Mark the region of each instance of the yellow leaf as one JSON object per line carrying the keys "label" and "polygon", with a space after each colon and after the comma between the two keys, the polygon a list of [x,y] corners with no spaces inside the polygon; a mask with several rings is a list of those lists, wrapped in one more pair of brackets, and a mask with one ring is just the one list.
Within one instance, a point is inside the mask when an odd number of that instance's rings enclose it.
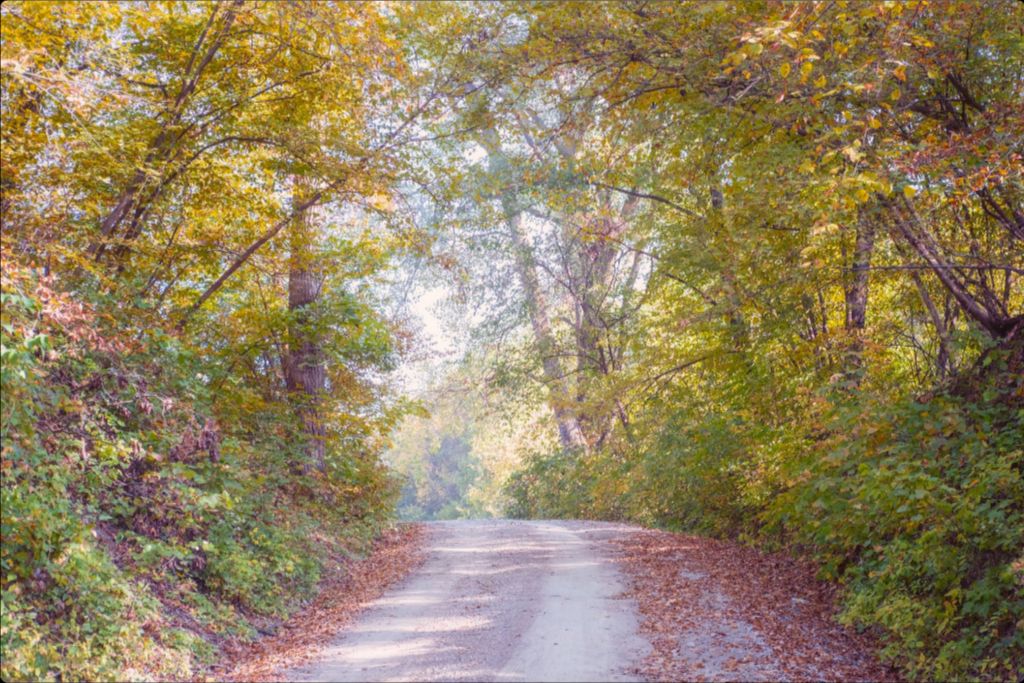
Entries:
{"label": "yellow leaf", "polygon": [[899,88],[895,88],[892,92],[890,96],[890,99],[894,101],[898,101],[900,99],[901,93],[900,89]]}
{"label": "yellow leaf", "polygon": [[780,75],[784,78],[788,77],[791,70],[791,64],[787,62],[780,65],[779,70]]}
{"label": "yellow leaf", "polygon": [[368,203],[379,211],[389,212],[394,209],[394,203],[388,195],[379,193],[373,195],[368,198]]}
{"label": "yellow leaf", "polygon": [[903,186],[903,193],[905,197],[909,199],[914,197],[916,194],[916,189],[909,185]]}
{"label": "yellow leaf", "polygon": [[850,161],[856,163],[865,156],[859,149],[860,145],[858,140],[851,145],[843,148],[842,152]]}
{"label": "yellow leaf", "polygon": [[823,88],[826,85],[827,81],[826,77],[824,75],[820,75],[814,82],[814,85],[819,88]]}

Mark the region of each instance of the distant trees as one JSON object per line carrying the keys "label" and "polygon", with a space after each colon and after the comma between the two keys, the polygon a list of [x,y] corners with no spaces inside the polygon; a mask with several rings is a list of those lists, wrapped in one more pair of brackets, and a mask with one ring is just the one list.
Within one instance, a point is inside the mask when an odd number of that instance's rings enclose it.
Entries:
{"label": "distant trees", "polygon": [[431,416],[407,418],[395,435],[395,442],[388,454],[388,460],[405,482],[398,504],[398,514],[407,519],[453,519],[478,515],[482,512],[479,500],[472,500],[471,489],[489,474],[482,454],[474,451],[474,436],[482,426],[476,405],[478,398],[468,393],[462,396],[448,392],[453,388],[437,384],[426,398],[431,406]]}
{"label": "distant trees", "polygon": [[[892,630],[891,654],[916,677],[954,677],[1020,671],[1021,642],[1000,600],[1013,602],[1010,577],[1023,517],[1019,379],[1013,370],[1024,332],[1024,252],[1020,241],[1024,201],[1024,53],[1016,27],[1023,19],[1019,3],[980,4],[951,1],[901,3],[530,3],[446,9],[463,28],[464,47],[451,71],[470,95],[454,105],[459,116],[442,128],[473,164],[451,179],[447,209],[461,228],[448,239],[466,264],[481,356],[492,359],[494,377],[523,402],[546,405],[560,447],[530,454],[506,490],[516,514],[624,517],[733,535],[771,532],[811,547],[827,571],[849,583],[849,618]],[[970,532],[932,544],[951,508],[980,524],[994,504],[1006,525],[984,543]],[[932,553],[958,559],[938,580],[917,562]],[[1005,472],[971,497],[980,470]],[[990,596],[978,617],[964,591]],[[888,596],[871,580],[892,575]],[[894,503],[910,495],[928,504]],[[901,579],[921,588],[903,593]]]}
{"label": "distant trees", "polygon": [[[428,397],[433,422],[404,428],[389,456],[412,481],[406,502],[428,515],[495,513],[505,500],[517,514],[623,518],[799,546],[847,587],[846,618],[890,632],[889,654],[913,677],[1020,677],[1020,546],[1024,543],[1020,363],[1024,323],[1024,59],[1021,3],[918,0],[903,2],[735,2],[265,3],[231,0],[193,3],[4,2],[0,43],[3,326],[4,618],[4,678],[114,678],[140,640],[73,635],[80,622],[97,621],[93,634],[122,633],[130,591],[117,589],[137,573],[172,576],[222,604],[278,612],[277,583],[311,584],[318,571],[304,542],[331,524],[378,524],[398,493],[379,458],[406,405],[387,376],[416,341],[398,322],[388,273],[401,257],[437,266],[466,310],[472,345],[457,381],[499,401],[485,410]],[[63,659],[65,635],[117,655]],[[94,603],[68,590],[82,581]]]}

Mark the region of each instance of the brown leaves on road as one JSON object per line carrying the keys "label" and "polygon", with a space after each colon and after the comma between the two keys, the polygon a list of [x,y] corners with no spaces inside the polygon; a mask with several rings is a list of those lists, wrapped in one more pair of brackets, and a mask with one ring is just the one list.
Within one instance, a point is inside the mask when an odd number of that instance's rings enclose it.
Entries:
{"label": "brown leaves on road", "polygon": [[282,669],[298,666],[311,660],[320,648],[330,643],[339,631],[369,603],[383,594],[387,588],[407,575],[423,561],[421,550],[425,527],[417,524],[403,524],[379,536],[368,557],[341,562],[322,583],[320,592],[312,602],[282,625],[277,633],[254,642],[236,644],[225,647],[225,659],[218,669],[207,674],[216,680],[253,681],[278,681]]}
{"label": "brown leaves on road", "polygon": [[636,599],[642,616],[641,628],[650,639],[654,650],[637,672],[648,680],[726,681],[732,680],[879,681],[898,680],[892,670],[878,663],[874,653],[877,648],[872,639],[834,622],[836,587],[816,580],[813,566],[780,553],[768,554],[734,543],[662,531],[642,530],[613,541],[629,581],[628,595]]}

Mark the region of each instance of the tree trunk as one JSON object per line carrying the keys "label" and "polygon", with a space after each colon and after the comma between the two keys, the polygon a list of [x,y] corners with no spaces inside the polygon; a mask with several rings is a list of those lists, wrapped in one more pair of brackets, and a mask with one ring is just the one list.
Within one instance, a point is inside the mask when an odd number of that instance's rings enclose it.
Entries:
{"label": "tree trunk", "polygon": [[890,203],[889,212],[893,226],[897,232],[925,261],[968,316],[993,338],[1000,339],[1005,337],[1024,320],[1024,316],[1008,317],[989,307],[984,300],[980,300],[972,295],[958,276],[955,267],[946,262],[931,234],[921,226],[921,220],[908,201],[904,199],[902,203],[902,209],[894,203]]}
{"label": "tree trunk", "polygon": [[911,277],[914,282],[920,297],[928,312],[933,325],[935,327],[938,341],[938,350],[936,360],[936,368],[940,378],[945,377],[949,369],[950,356],[949,351],[949,337],[948,330],[944,321],[940,315],[920,276],[917,272],[911,271]]}
{"label": "tree trunk", "polygon": [[[312,245],[312,235],[310,212],[302,211],[295,216],[290,234],[290,252],[288,291],[288,306],[292,315],[289,327],[289,346],[284,365],[286,386],[304,427],[306,441],[305,448],[307,457],[301,468],[308,473],[313,466],[324,472],[326,445],[321,406],[326,377],[322,351],[316,330],[315,305],[320,296],[323,279],[316,266]],[[294,199],[295,205],[301,205],[303,186],[296,181]]]}
{"label": "tree trunk", "polygon": [[858,215],[852,264],[852,277],[845,294],[846,312],[845,329],[847,333],[848,343],[846,354],[845,373],[858,386],[862,375],[864,342],[863,338],[865,327],[869,288],[869,275],[874,246],[876,229],[873,218],[863,208]]}
{"label": "tree trunk", "polygon": [[[750,345],[750,328],[741,311],[742,302],[741,294],[735,273],[731,269],[731,264],[728,259],[719,259],[721,266],[720,273],[724,286],[726,307],[726,318],[728,323],[729,333],[733,343],[735,351],[743,353]],[[710,191],[711,205],[711,210],[708,215],[708,224],[712,233],[716,235],[720,232],[727,229],[724,207],[724,196],[718,187],[713,186]]]}
{"label": "tree trunk", "polygon": [[[544,381],[549,391],[548,403],[554,414],[562,447],[569,450],[586,450],[587,446],[579,421],[571,408],[572,396],[560,361],[557,355],[557,345],[552,332],[547,303],[540,285],[532,248],[527,239],[522,226],[522,211],[511,191],[507,189],[502,191],[500,200],[513,249],[517,273],[524,292],[525,301],[534,337],[540,355]],[[496,131],[491,128],[478,132],[478,140],[487,153],[489,170],[495,178],[507,178],[510,165],[501,148],[501,143]]]}
{"label": "tree trunk", "polygon": [[510,207],[506,205],[506,219],[512,241],[517,272],[524,291],[528,313],[541,360],[544,377],[549,390],[549,402],[557,422],[560,442],[563,447],[569,449],[586,449],[586,442],[577,417],[570,406],[572,399],[567,380],[563,373],[562,365],[556,354],[557,346],[552,331],[546,300],[541,289],[531,248],[522,230],[522,216],[520,212],[508,212]]}

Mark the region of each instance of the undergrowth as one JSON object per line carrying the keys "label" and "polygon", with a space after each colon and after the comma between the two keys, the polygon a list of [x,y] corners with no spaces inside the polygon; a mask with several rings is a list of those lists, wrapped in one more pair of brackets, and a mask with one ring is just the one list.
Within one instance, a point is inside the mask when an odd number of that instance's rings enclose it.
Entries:
{"label": "undergrowth", "polygon": [[882,637],[881,658],[898,666],[908,678],[919,680],[1019,680],[1024,673],[1024,378],[1024,343],[1019,339],[984,353],[976,366],[931,392],[894,399],[885,393],[839,391],[816,403],[820,416],[782,422],[744,420],[727,411],[698,416],[676,411],[646,449],[625,459],[608,449],[588,456],[561,453],[532,455],[507,484],[512,516],[630,519],[659,527],[741,539],[770,549],[786,547],[819,563],[822,578],[842,584],[841,620],[860,629],[871,629]]}
{"label": "undergrowth", "polygon": [[107,332],[109,321],[88,303],[58,291],[33,271],[5,263],[2,300],[2,550],[0,554],[2,676],[3,680],[100,680],[191,678],[216,659],[220,646],[232,639],[250,640],[313,595],[327,559],[362,552],[387,523],[397,490],[368,447],[337,453],[333,474],[305,473],[294,466],[304,455],[284,407],[243,385],[217,392],[217,364],[160,331],[114,335]]}

